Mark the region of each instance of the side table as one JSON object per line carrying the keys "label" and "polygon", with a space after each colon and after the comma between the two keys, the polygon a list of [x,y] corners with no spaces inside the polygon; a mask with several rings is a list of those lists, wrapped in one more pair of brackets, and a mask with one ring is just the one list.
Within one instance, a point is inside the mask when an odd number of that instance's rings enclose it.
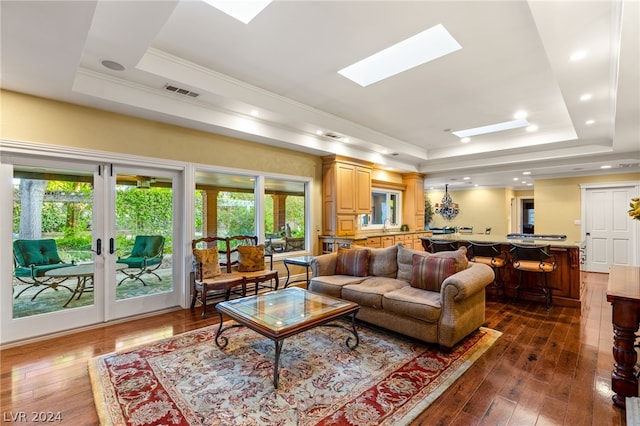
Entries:
{"label": "side table", "polygon": [[[289,257],[283,259],[283,263],[287,271],[287,279],[284,288],[287,288],[289,284],[296,282],[301,282],[306,281],[308,286],[310,280],[309,273],[310,266],[314,256],[307,255],[305,256]],[[288,265],[292,265],[303,266],[306,268],[306,280],[302,280],[290,281],[290,270]]]}

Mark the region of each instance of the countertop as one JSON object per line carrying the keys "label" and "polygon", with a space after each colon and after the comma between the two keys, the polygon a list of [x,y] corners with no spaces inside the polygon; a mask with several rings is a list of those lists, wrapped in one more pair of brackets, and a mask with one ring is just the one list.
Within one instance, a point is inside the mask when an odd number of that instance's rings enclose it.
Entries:
{"label": "countertop", "polygon": [[360,233],[355,235],[338,237],[329,235],[320,235],[319,238],[336,238],[350,240],[359,240],[374,237],[394,236],[399,235],[410,235],[430,233],[430,230],[418,230],[414,231],[400,231],[378,232]]}
{"label": "countertop", "polygon": [[518,244],[525,244],[548,245],[552,247],[565,248],[579,248],[582,242],[576,241],[566,241],[535,239],[525,238],[527,239],[509,239],[504,236],[497,235],[475,234],[457,234],[439,234],[432,237],[420,237],[423,238],[432,238],[440,240],[455,241],[471,241],[483,243],[488,243],[492,242],[496,243],[507,244],[513,243]]}

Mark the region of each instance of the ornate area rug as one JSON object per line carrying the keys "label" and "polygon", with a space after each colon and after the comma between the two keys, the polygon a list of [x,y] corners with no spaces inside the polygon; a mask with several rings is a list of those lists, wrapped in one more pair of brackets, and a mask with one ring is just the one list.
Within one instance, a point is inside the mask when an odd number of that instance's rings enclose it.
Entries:
{"label": "ornate area rug", "polygon": [[336,327],[318,327],[285,340],[281,351],[279,389],[273,387],[274,342],[244,327],[228,330],[229,345],[222,351],[214,342],[217,325],[185,333],[128,351],[100,356],[90,361],[89,369],[96,406],[102,425],[404,425],[414,419],[485,352],[502,333],[483,327],[463,341],[450,353],[443,353],[434,348],[395,334],[359,325],[360,345],[352,351],[344,343],[350,333]]}

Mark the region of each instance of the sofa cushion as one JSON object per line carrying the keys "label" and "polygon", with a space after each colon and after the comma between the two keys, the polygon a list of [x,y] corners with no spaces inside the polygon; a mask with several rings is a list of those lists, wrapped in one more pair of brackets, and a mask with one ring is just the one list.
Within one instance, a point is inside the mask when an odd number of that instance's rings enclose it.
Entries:
{"label": "sofa cushion", "polygon": [[348,249],[340,247],[338,251],[336,269],[336,275],[347,275],[360,277],[364,277],[368,275],[369,267],[369,261],[370,251],[366,249]]}
{"label": "sofa cushion", "polygon": [[397,270],[398,266],[397,261],[398,245],[384,248],[369,248],[370,253],[369,266],[369,274],[374,276],[395,278],[397,274]]}
{"label": "sofa cushion", "polygon": [[413,269],[412,278],[410,282],[411,286],[417,288],[430,291],[439,292],[443,281],[450,276],[457,272],[455,265],[455,259],[451,258],[446,258],[431,256],[422,256],[414,253],[413,258]]}
{"label": "sofa cushion", "polygon": [[311,279],[308,289],[312,292],[318,293],[340,298],[342,297],[342,290],[345,285],[354,284],[358,284],[367,278],[365,277],[358,277],[343,275],[329,275],[325,276],[318,276]]}
{"label": "sofa cushion", "polygon": [[413,269],[413,255],[417,254],[425,257],[429,256],[445,258],[455,258],[456,272],[464,270],[468,267],[468,261],[466,255],[467,250],[464,246],[455,251],[449,251],[432,253],[410,249],[404,247],[400,245],[398,248],[398,257],[397,255],[398,269],[397,278],[410,282],[412,277]]}
{"label": "sofa cushion", "polygon": [[406,286],[385,294],[382,301],[384,310],[392,313],[417,319],[428,322],[434,323],[439,321],[441,314],[441,302],[440,293],[422,290],[410,286]]}
{"label": "sofa cushion", "polygon": [[342,298],[360,304],[358,305],[381,309],[382,307],[382,299],[385,293],[407,286],[406,282],[392,278],[380,277],[369,277],[358,284],[353,284],[345,285],[342,290]]}

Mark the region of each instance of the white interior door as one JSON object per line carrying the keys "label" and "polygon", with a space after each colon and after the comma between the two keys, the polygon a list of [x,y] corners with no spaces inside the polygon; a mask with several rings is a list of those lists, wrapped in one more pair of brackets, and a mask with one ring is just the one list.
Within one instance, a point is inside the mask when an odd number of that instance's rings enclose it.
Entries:
{"label": "white interior door", "polygon": [[612,265],[637,265],[638,247],[637,225],[627,214],[628,206],[632,197],[636,196],[637,190],[635,186],[621,186],[617,187],[606,187],[588,188],[583,192],[585,206],[584,211],[586,246],[586,267],[587,271],[608,273]]}

